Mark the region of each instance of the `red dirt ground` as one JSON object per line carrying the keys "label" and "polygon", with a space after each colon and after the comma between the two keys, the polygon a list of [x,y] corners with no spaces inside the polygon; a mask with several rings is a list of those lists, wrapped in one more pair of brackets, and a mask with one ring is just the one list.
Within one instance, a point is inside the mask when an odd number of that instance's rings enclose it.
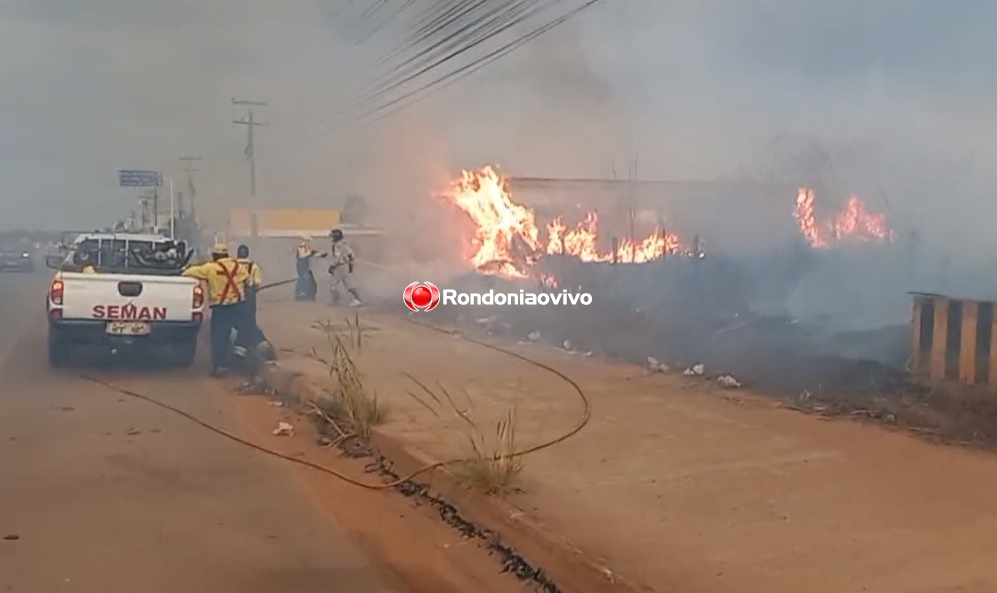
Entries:
{"label": "red dirt ground", "polygon": [[[647,375],[646,370],[527,345],[506,346],[559,369],[581,384],[591,400],[593,415],[588,425],[577,437],[525,459],[522,493],[510,501],[525,517],[578,548],[610,574],[647,586],[650,590],[713,593],[850,592],[905,593],[952,591],[997,592],[997,459],[990,454],[934,445],[900,432],[852,422],[832,421],[777,408],[770,400],[671,375]],[[577,422],[582,405],[567,385],[549,372],[458,338],[420,327],[391,315],[363,314],[367,329],[359,362],[390,416],[382,431],[423,456],[440,459],[467,455],[467,433],[452,407],[472,416],[487,435],[497,420],[515,408],[519,444],[526,447],[558,435]],[[347,312],[289,303],[269,305],[263,321],[276,345],[285,348],[283,366],[320,377],[326,369],[306,356],[312,347],[322,350],[326,337],[310,324],[327,317],[341,318]],[[455,406],[419,403],[408,392],[417,390],[405,372],[430,385],[441,384],[459,400]]]}

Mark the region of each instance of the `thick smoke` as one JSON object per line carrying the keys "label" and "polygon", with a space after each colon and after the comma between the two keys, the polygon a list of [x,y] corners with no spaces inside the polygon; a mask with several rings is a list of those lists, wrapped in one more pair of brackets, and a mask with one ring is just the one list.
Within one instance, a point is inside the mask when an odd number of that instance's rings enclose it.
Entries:
{"label": "thick smoke", "polygon": [[[755,307],[810,319],[829,319],[840,329],[862,329],[904,320],[907,289],[985,296],[997,288],[982,271],[991,263],[995,149],[990,134],[997,88],[991,75],[997,7],[971,2],[768,0],[762,2],[650,0],[607,2],[416,106],[369,126],[359,126],[348,110],[415,22],[412,12],[363,20],[364,2],[293,1],[211,0],[163,3],[150,0],[8,0],[0,4],[4,89],[0,95],[3,226],[79,227],[104,225],[133,208],[135,195],[115,187],[116,168],[156,168],[180,178],[178,155],[200,154],[199,210],[219,224],[231,206],[250,202],[244,128],[230,121],[245,115],[230,97],[269,101],[256,113],[270,124],[258,130],[259,205],[334,206],[352,192],[368,196],[374,218],[388,231],[398,261],[422,261],[412,242],[440,253],[447,269],[458,270],[460,224],[432,197],[455,169],[496,162],[512,175],[594,177],[625,176],[626,163],[639,155],[641,179],[727,180],[734,184],[708,210],[680,196],[659,201],[668,216],[700,233],[718,256],[739,258],[764,271],[774,289],[745,295]],[[885,212],[897,238],[888,248],[816,253],[805,266],[767,267],[758,263],[796,241],[790,217],[796,186],[814,186],[820,213],[835,212],[853,192],[875,211]],[[533,27],[526,22],[496,38],[496,45]],[[766,195],[737,189],[738,185],[781,188]],[[470,52],[443,72],[485,53],[493,45]]]}

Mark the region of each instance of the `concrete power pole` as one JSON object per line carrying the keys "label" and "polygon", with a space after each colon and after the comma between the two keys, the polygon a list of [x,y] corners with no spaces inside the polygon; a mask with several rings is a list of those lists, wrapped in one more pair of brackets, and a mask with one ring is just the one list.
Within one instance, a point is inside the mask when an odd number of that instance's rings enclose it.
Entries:
{"label": "concrete power pole", "polygon": [[244,105],[248,107],[247,113],[247,117],[244,119],[233,120],[233,123],[247,126],[247,145],[245,151],[245,155],[248,159],[250,164],[250,183],[251,195],[255,197],[257,188],[256,175],[256,166],[254,136],[254,128],[258,126],[266,126],[266,122],[259,122],[254,119],[253,106],[267,106],[266,102],[239,100],[232,98],[232,105]]}
{"label": "concrete power pole", "polygon": [[182,170],[186,173],[188,197],[190,208],[190,212],[191,218],[196,220],[195,195],[196,193],[193,178],[193,173],[200,170],[193,166],[193,163],[201,160],[201,156],[182,156],[178,159],[185,164]]}

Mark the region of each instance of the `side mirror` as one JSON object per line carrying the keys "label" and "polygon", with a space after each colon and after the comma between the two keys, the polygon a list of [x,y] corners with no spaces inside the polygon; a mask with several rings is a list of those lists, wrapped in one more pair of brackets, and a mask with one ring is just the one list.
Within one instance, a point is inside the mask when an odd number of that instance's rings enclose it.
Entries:
{"label": "side mirror", "polygon": [[45,261],[47,267],[51,269],[57,270],[61,269],[65,261],[65,257],[60,255],[47,255]]}

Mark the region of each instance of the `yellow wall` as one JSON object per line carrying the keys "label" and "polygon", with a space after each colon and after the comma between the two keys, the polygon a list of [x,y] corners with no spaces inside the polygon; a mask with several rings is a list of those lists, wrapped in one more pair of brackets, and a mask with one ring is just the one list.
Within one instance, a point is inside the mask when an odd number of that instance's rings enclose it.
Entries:
{"label": "yellow wall", "polygon": [[[273,233],[286,234],[315,233],[321,231],[327,232],[340,224],[340,211],[331,209],[267,209],[256,211],[257,231],[261,234],[269,234]],[[252,227],[250,211],[242,210],[232,211],[230,218],[230,231],[233,235],[242,236],[250,236]]]}

